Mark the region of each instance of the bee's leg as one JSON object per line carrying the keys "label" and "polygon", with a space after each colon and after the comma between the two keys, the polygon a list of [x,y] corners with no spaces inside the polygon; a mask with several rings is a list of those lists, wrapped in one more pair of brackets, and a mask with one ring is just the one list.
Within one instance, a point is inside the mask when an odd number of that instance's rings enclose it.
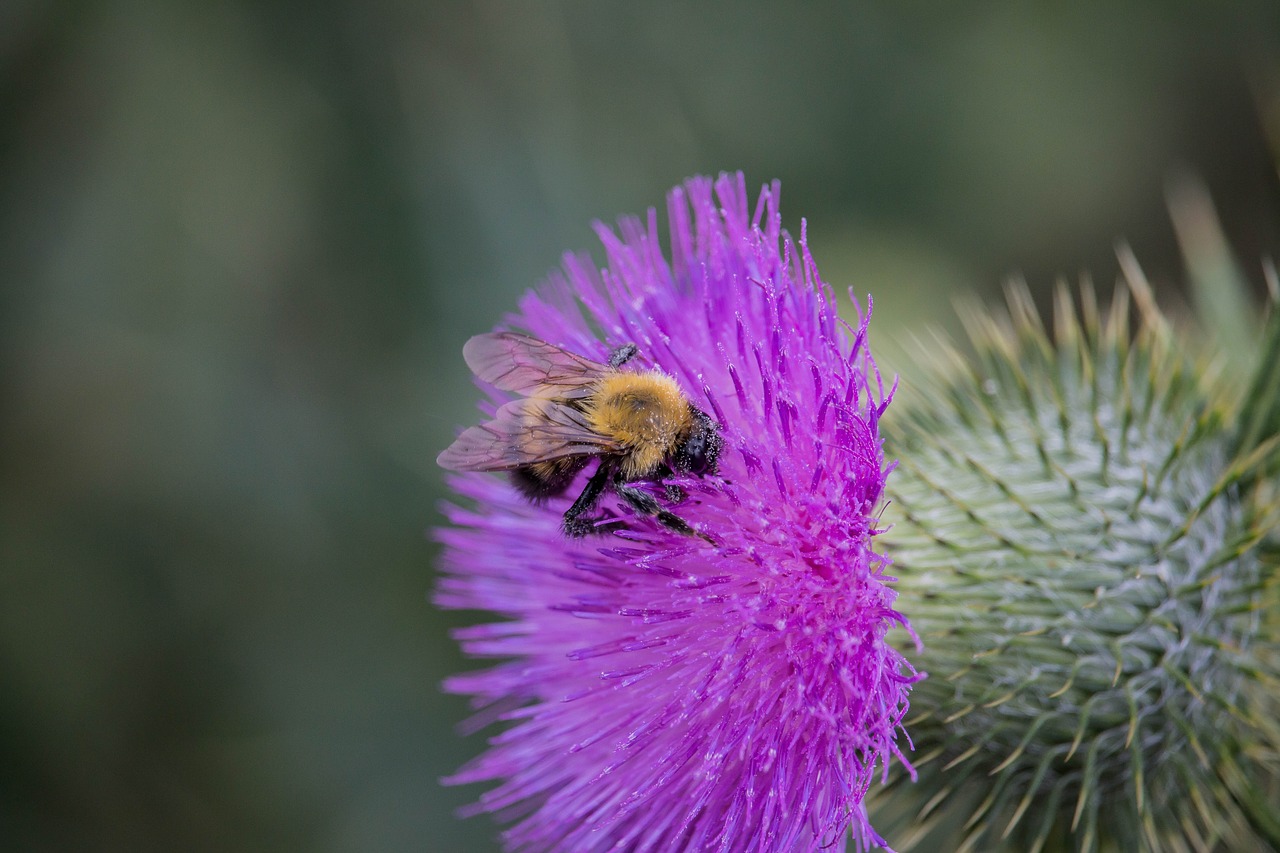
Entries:
{"label": "bee's leg", "polygon": [[594,509],[614,473],[613,466],[602,460],[597,469],[589,479],[583,491],[564,515],[562,525],[564,533],[571,538],[580,538],[594,532],[607,532],[607,527],[598,527],[594,519],[582,517]]}
{"label": "bee's leg", "polygon": [[614,489],[618,495],[639,513],[655,518],[663,526],[680,534],[699,537],[712,544],[714,540],[696,530],[678,516],[662,508],[654,498],[646,492],[619,479],[614,480]]}
{"label": "bee's leg", "polygon": [[623,365],[637,354],[638,348],[634,343],[630,343],[616,349],[612,353],[608,362],[610,367],[616,368]]}
{"label": "bee's leg", "polygon": [[668,477],[673,476],[674,473],[668,465],[662,464],[657,470],[653,477],[654,481],[662,485],[664,491],[664,495],[669,502],[677,504],[682,503],[687,497],[686,491],[680,487],[673,484],[662,482]]}

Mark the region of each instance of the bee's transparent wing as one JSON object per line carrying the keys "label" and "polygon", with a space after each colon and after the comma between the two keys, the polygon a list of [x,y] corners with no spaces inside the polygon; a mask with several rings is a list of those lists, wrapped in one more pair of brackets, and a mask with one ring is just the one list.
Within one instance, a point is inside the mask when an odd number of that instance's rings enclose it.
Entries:
{"label": "bee's transparent wing", "polygon": [[464,345],[463,354],[467,364],[478,378],[502,390],[529,395],[549,395],[564,399],[574,399],[587,396],[591,386],[609,366],[587,359],[540,340],[514,332],[500,332],[474,336]]}
{"label": "bee's transparent wing", "polygon": [[595,455],[619,451],[620,445],[608,438],[592,431],[580,411],[552,400],[527,398],[510,402],[501,407],[491,421],[466,429],[453,444],[439,455],[437,462],[443,468],[459,471],[501,471],[568,456]]}

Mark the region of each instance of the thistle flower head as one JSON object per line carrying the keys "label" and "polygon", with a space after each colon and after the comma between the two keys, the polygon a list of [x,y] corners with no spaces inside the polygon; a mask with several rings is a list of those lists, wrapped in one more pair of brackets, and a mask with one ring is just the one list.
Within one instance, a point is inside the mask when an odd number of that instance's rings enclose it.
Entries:
{"label": "thistle flower head", "polygon": [[[850,834],[859,850],[882,842],[866,822],[862,796],[892,759],[913,671],[884,639],[888,627],[903,623],[884,573],[887,561],[871,548],[886,474],[877,426],[889,399],[866,346],[867,318],[855,329],[843,323],[802,239],[798,247],[781,229],[776,185],[764,188],[753,214],[741,176],[692,180],[669,196],[671,260],[660,249],[656,217],[622,221],[619,233],[599,227],[609,266],[598,271],[586,257],[567,256],[563,274],[524,298],[505,326],[602,362],[614,347],[635,343],[639,369],[661,369],[719,423],[724,442],[715,476],[668,479],[688,495],[674,510],[711,541],[671,532],[606,494],[604,510],[622,523],[612,534],[570,540],[561,533],[561,517],[591,471],[590,465],[563,497],[534,506],[497,475],[467,474],[450,478],[451,487],[469,504],[446,509],[451,526],[436,533],[445,546],[437,602],[442,607],[491,611],[502,619],[457,634],[470,656],[503,659],[490,669],[450,678],[447,690],[473,697],[480,723],[505,722],[486,752],[447,782],[497,782],[473,808],[512,824],[503,837],[509,850],[842,850]],[[494,392],[486,411],[505,401]]]}
{"label": "thistle flower head", "polygon": [[[1208,368],[1159,313],[1133,260],[1124,255],[1131,285],[1102,313],[1086,288],[1079,315],[1065,289],[1059,291],[1052,342],[1024,290],[1014,289],[1004,321],[974,310],[967,319],[976,358],[952,350],[917,374],[918,386],[893,422],[889,450],[903,460],[891,489],[892,544],[903,600],[926,649],[916,663],[931,675],[913,694],[912,735],[917,747],[918,783],[887,790],[882,815],[904,844],[967,850],[1070,848],[1082,850],[1259,850],[1280,844],[1280,825],[1274,816],[1280,733],[1274,558],[1262,545],[1280,517],[1273,489],[1261,475],[1276,443],[1240,445],[1236,426],[1243,399],[1233,382],[1209,379]],[[1128,292],[1141,310],[1132,334]]]}

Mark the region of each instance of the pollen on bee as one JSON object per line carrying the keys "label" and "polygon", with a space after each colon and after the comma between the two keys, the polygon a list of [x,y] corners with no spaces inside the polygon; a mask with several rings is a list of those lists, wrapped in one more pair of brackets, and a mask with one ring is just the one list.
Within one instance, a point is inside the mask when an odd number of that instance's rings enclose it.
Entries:
{"label": "pollen on bee", "polygon": [[613,372],[602,377],[593,395],[587,418],[593,430],[612,437],[629,449],[625,474],[628,478],[643,477],[654,471],[666,458],[676,444],[692,430],[693,420],[689,402],[673,378],[659,370],[635,373],[624,371]]}

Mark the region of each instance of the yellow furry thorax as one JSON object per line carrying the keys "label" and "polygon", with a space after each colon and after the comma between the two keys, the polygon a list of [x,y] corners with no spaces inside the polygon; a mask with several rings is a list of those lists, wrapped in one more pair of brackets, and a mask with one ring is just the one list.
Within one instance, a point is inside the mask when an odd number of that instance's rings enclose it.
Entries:
{"label": "yellow furry thorax", "polygon": [[593,431],[608,436],[623,445],[625,454],[621,475],[627,479],[639,479],[652,475],[671,453],[678,443],[689,435],[694,425],[689,402],[673,378],[658,370],[643,372],[614,371],[601,377],[586,408],[586,417]]}

